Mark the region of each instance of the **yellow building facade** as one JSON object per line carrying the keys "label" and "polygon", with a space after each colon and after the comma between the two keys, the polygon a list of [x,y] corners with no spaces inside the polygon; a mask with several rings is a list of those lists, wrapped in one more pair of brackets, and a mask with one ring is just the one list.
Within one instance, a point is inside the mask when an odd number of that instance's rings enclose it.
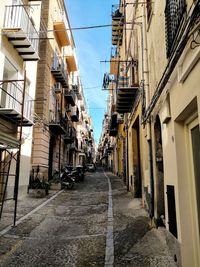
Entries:
{"label": "yellow building facade", "polygon": [[[122,176],[128,188],[136,198],[141,198],[142,204],[148,210],[152,225],[166,228],[166,238],[169,242],[171,251],[179,266],[200,266],[200,202],[199,198],[200,186],[200,153],[200,118],[200,78],[199,74],[200,66],[199,56],[200,42],[199,28],[200,8],[200,1],[160,1],[143,3],[126,0],[121,0],[119,5],[113,6],[112,21],[112,43],[116,52],[112,55],[110,73],[116,77],[114,94],[115,98],[110,116],[115,112],[119,115],[124,114],[124,126],[118,124],[117,129],[115,146],[111,154],[116,167],[115,172]],[[123,131],[125,140],[123,146],[122,142]],[[126,164],[123,169],[122,160]]]}

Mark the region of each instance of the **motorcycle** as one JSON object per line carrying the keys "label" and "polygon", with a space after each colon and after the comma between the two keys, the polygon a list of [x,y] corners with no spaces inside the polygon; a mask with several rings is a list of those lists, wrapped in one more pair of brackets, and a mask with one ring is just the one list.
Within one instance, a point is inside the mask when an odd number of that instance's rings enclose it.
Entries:
{"label": "motorcycle", "polygon": [[77,167],[67,166],[66,167],[66,171],[67,169],[69,173],[75,178],[75,182],[77,183],[85,180],[83,179],[85,178],[83,166],[79,165],[75,166]]}
{"label": "motorcycle", "polygon": [[77,165],[79,166],[76,166],[74,170],[73,169],[71,173],[75,176],[75,181],[78,182],[84,181],[85,176],[84,174],[83,167],[81,165]]}
{"label": "motorcycle", "polygon": [[60,175],[61,183],[61,188],[64,189],[66,188],[71,190],[72,189],[74,188],[75,183],[75,179],[74,175],[67,170],[67,168],[63,168],[61,171]]}

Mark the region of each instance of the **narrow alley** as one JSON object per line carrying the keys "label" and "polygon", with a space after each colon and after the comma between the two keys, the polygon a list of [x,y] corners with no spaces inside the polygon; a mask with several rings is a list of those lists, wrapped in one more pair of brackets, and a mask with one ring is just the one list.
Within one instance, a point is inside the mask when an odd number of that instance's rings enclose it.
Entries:
{"label": "narrow alley", "polygon": [[200,0],[167,0],[163,1],[113,0],[0,0],[0,221],[0,267],[173,267],[200,267]]}
{"label": "narrow alley", "polygon": [[[164,229],[151,229],[148,215],[146,211],[141,208],[141,199],[133,199],[120,178],[108,172],[104,173],[103,169],[98,169],[98,171],[86,174],[85,181],[75,185],[75,189],[71,191],[70,190],[54,191],[56,198],[51,191],[48,199],[42,199],[47,204],[41,205],[41,199],[37,199],[39,208],[35,207],[35,212],[30,213],[29,203],[34,199],[30,197],[26,197],[26,201],[19,202],[19,210],[20,214],[31,214],[24,219],[20,218],[21,222],[14,228],[0,231],[0,267],[31,267],[54,266],[58,267],[63,266],[69,267],[74,266],[78,267],[101,266],[119,266],[148,267],[163,266],[175,267],[174,255],[171,255],[165,238]],[[5,212],[8,218],[12,213],[8,207]]]}

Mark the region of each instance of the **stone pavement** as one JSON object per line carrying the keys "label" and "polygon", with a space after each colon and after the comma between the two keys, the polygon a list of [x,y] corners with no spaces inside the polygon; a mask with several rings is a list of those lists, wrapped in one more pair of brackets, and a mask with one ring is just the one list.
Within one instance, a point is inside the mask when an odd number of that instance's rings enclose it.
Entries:
{"label": "stone pavement", "polygon": [[[130,193],[127,193],[126,188],[120,178],[109,173],[104,173],[101,169],[94,173],[88,173],[84,182],[76,185],[75,190],[67,191],[51,192],[49,196],[44,199],[37,199],[26,196],[19,200],[18,217],[21,222],[14,228],[10,228],[2,235],[0,235],[0,267],[80,267],[124,266],[129,267],[174,267],[178,266],[174,259],[174,250],[168,245],[168,233],[164,228],[156,229],[151,229],[147,212],[142,208],[140,199],[133,199]],[[8,225],[9,213],[9,209],[7,209],[7,219],[5,223],[0,222],[1,229]],[[22,217],[34,208],[36,208],[34,213],[32,213],[27,217]]]}
{"label": "stone pavement", "polygon": [[132,195],[126,191],[126,187],[121,183],[123,182],[110,173],[109,174],[112,186],[113,203],[114,209],[113,213],[114,221],[114,235],[115,267],[119,267],[123,266],[130,267],[174,267],[179,265],[174,260],[174,249],[173,244],[169,242],[171,234],[164,228],[151,228],[149,218],[147,212],[142,207],[141,199],[133,199]]}
{"label": "stone pavement", "polygon": [[[33,197],[32,193],[27,194],[27,190],[28,189],[24,188],[19,192],[18,202],[17,213],[17,220],[18,220],[26,215],[43,203],[48,199],[49,199],[59,191],[57,190],[49,190],[49,194],[47,196],[40,198]],[[14,216],[14,202],[13,200],[9,200],[4,202],[4,205],[2,217],[0,221],[0,232],[4,229],[9,226],[13,226]]]}

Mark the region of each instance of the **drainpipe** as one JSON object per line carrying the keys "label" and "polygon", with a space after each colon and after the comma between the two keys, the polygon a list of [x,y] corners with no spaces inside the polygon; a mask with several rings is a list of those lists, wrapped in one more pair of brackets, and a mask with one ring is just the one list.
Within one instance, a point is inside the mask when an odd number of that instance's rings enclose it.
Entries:
{"label": "drainpipe", "polygon": [[126,131],[127,134],[126,139],[126,145],[127,147],[126,148],[127,152],[126,150],[127,160],[127,165],[126,174],[127,172],[126,181],[127,191],[129,191],[129,155],[128,151],[129,149],[128,134],[128,125],[125,127],[127,128]]}
{"label": "drainpipe", "polygon": [[[126,156],[126,165],[125,163],[126,169],[124,175],[125,175],[125,179],[127,188],[127,191],[129,191],[129,163],[128,156],[129,158],[128,147],[128,117],[126,113],[125,118],[125,131],[126,135],[125,148],[126,152],[125,150]],[[126,23],[125,26],[124,30],[125,36],[125,52],[124,54],[126,59],[128,56],[127,39],[127,34]],[[126,6],[127,8],[126,3],[128,1],[124,0],[124,21],[127,22],[126,19],[127,21],[126,12]],[[127,61],[126,63],[126,70],[127,68]]]}
{"label": "drainpipe", "polygon": [[[59,143],[59,157],[58,161],[59,173],[61,172],[61,136],[60,134]],[[63,114],[63,89],[61,92],[61,102],[60,115],[59,113],[60,118],[60,122],[61,124],[61,120],[64,118],[62,118]]]}
{"label": "drainpipe", "polygon": [[58,161],[59,173],[61,172],[61,136],[60,134],[59,143],[59,157]]}
{"label": "drainpipe", "polygon": [[[143,83],[145,98],[145,106],[146,104],[145,111],[148,106],[150,102],[149,85],[149,70],[148,65],[147,42],[146,15],[145,13],[146,5],[143,6],[142,23],[141,27],[142,43],[142,47],[143,73],[143,79],[144,83]],[[149,215],[151,219],[154,217],[154,186],[153,165],[153,155],[152,142],[151,121],[149,120],[146,125],[147,129],[147,133],[148,153],[149,168],[150,186],[150,200]]]}
{"label": "drainpipe", "polygon": [[151,130],[151,126],[149,122],[147,125],[147,138],[150,138],[147,140],[148,144],[148,153],[149,167],[150,183],[150,200],[149,215],[151,219],[154,217],[154,184],[153,167],[153,158],[152,154],[153,152],[152,147]]}

